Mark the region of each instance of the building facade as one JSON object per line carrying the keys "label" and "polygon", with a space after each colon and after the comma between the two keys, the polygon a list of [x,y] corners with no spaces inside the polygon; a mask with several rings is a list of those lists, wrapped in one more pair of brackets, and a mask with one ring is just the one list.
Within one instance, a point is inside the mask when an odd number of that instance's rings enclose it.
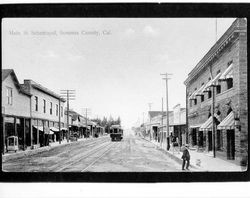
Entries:
{"label": "building facade", "polygon": [[[31,137],[31,146],[39,147],[48,145],[50,141],[54,141],[58,140],[59,128],[64,127],[64,112],[63,112],[65,100],[61,98],[61,97],[50,90],[37,83],[32,80],[24,80],[24,84],[21,85],[24,90],[32,95],[30,105],[30,113],[32,130]],[[58,126],[60,122],[60,127]]]}
{"label": "building facade", "polygon": [[30,103],[31,95],[24,90],[22,88],[15,74],[14,70],[10,69],[3,69],[2,72],[2,121],[1,119],[2,127],[2,133],[3,137],[2,152],[4,153],[6,150],[6,146],[7,138],[11,136],[18,136],[18,141],[19,149],[25,149],[26,147],[31,145],[31,128],[30,109],[31,105]]}
{"label": "building facade", "polygon": [[188,77],[185,81],[186,89],[187,127],[189,134],[187,141],[190,145],[194,146],[201,150],[210,151],[219,156],[224,157],[230,160],[244,161],[248,156],[248,136],[247,115],[248,111],[247,102],[247,24],[245,19],[241,18],[235,20],[229,28],[216,43],[200,61],[188,75]]}

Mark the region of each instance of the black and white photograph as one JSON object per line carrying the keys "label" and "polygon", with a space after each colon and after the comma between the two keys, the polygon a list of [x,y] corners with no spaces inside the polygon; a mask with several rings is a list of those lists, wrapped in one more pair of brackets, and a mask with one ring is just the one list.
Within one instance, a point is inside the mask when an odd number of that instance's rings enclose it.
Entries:
{"label": "black and white photograph", "polygon": [[[248,18],[240,15],[222,16],[208,14],[204,16],[194,17],[190,15],[178,17],[178,13],[163,17],[146,16],[141,14],[123,16],[112,14],[106,18],[106,13],[93,14],[83,5],[88,16],[66,16],[60,12],[63,17],[52,14],[36,15],[33,10],[31,15],[6,15],[2,18],[1,31],[2,114],[1,121],[1,174],[9,181],[73,181],[95,182],[123,181],[128,182],[166,181],[193,182],[219,181],[225,177],[229,181],[249,180],[248,163],[248,85],[247,30]],[[116,13],[124,9],[118,6]]]}

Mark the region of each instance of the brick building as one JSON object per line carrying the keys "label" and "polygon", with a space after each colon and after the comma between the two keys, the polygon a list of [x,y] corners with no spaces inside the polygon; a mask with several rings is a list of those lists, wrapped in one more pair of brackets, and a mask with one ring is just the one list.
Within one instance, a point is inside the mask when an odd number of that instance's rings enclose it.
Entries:
{"label": "brick building", "polygon": [[[187,76],[189,77],[185,80],[186,90],[187,123],[189,134],[187,142],[194,146],[206,151],[216,151],[216,156],[222,157],[239,162],[248,158],[248,124],[247,117],[248,113],[247,106],[247,25],[246,20],[242,18],[237,18],[229,28],[207,53]],[[212,120],[212,114],[215,116]]]}
{"label": "brick building", "polygon": [[37,147],[42,146],[48,145],[50,140],[54,141],[58,140],[59,132],[59,121],[61,124],[60,128],[64,126],[64,112],[63,114],[64,104],[65,100],[50,90],[37,83],[32,80],[24,80],[24,84],[21,85],[24,90],[32,95],[30,105],[31,106],[30,111],[31,123],[32,127],[31,140],[31,145],[36,145]]}
{"label": "brick building", "polygon": [[6,141],[9,136],[17,136],[18,138],[19,149],[25,149],[26,147],[31,145],[31,134],[30,111],[30,102],[31,94],[22,89],[21,85],[20,85],[18,80],[13,69],[3,69],[2,72],[2,121],[1,119],[2,128],[1,132],[3,136],[2,151],[5,152],[6,150]]}

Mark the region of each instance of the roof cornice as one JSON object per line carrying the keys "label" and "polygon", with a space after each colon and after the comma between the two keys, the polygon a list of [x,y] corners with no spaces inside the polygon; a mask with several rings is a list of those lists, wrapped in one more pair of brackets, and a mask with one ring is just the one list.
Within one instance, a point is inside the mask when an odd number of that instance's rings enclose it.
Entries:
{"label": "roof cornice", "polygon": [[242,32],[246,32],[246,26],[240,26],[238,21],[242,19],[236,19],[228,29],[221,37],[211,48],[206,54],[192,70],[188,75],[188,77],[184,82],[185,85],[189,84],[190,81],[195,77],[210,63],[211,63],[222,50],[231,43],[237,38],[239,33]]}

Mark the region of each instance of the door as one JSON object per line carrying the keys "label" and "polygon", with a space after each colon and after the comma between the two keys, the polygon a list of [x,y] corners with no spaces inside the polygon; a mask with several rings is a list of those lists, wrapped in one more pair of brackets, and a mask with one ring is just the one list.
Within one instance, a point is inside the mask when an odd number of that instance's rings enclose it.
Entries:
{"label": "door", "polygon": [[212,131],[208,131],[208,151],[212,151]]}
{"label": "door", "polygon": [[198,134],[198,145],[199,147],[203,147],[203,131],[199,131]]}
{"label": "door", "polygon": [[232,160],[236,159],[235,158],[235,134],[234,130],[227,130],[227,159]]}
{"label": "door", "polygon": [[196,128],[193,128],[192,131],[192,143],[194,145],[192,146],[197,145],[197,135]]}

